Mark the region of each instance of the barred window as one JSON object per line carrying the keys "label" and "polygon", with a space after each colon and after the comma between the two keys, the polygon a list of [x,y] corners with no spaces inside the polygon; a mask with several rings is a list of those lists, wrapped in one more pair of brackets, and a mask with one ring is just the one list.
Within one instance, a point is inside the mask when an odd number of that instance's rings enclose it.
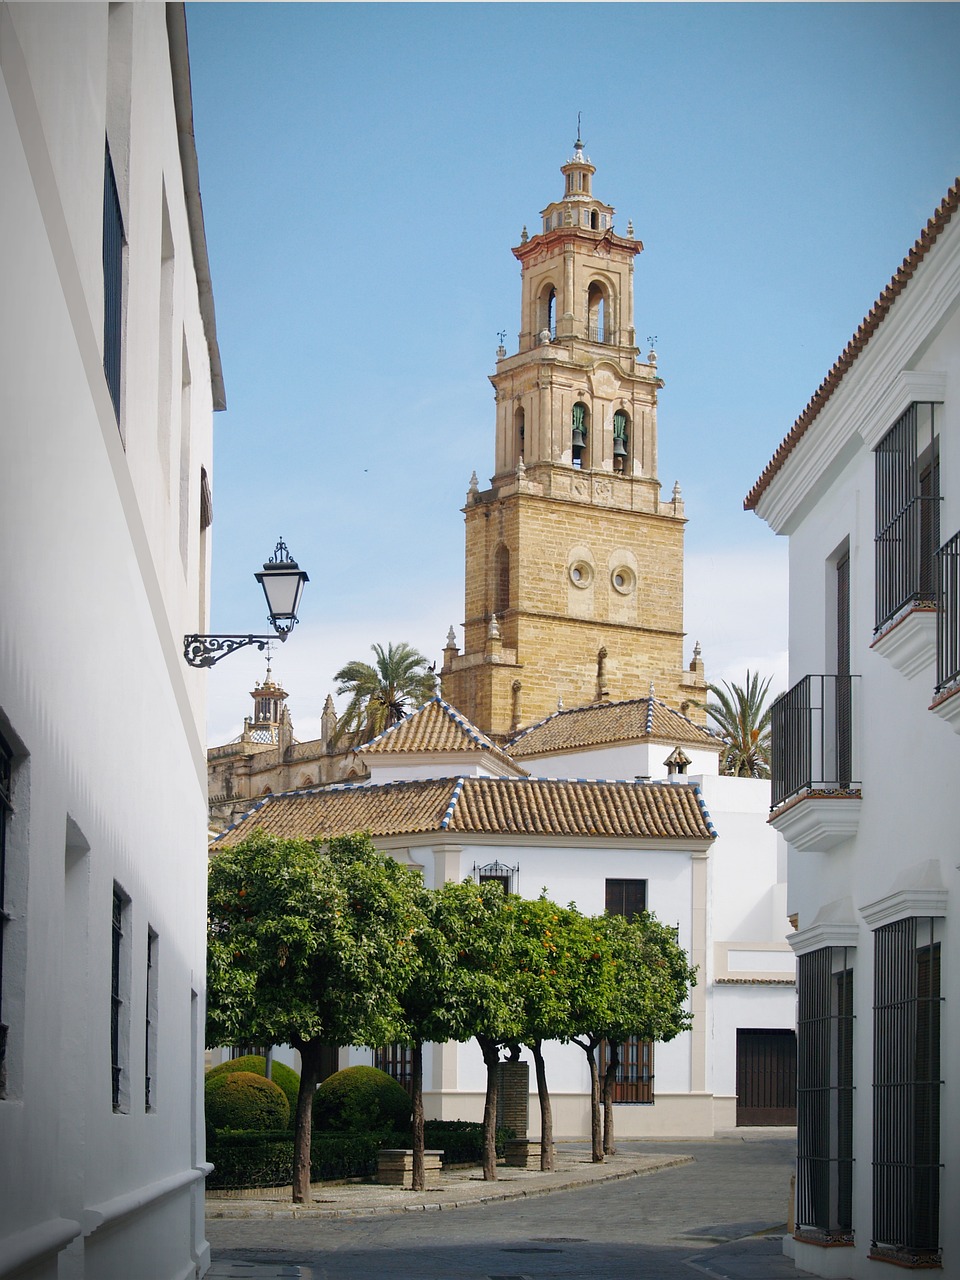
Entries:
{"label": "barred window", "polygon": [[497,861],[481,866],[474,864],[473,871],[473,877],[479,885],[494,882],[500,884],[505,895],[517,891],[517,878],[520,866],[508,866]]}
{"label": "barred window", "polygon": [[936,431],[934,403],[913,403],[908,407],[875,449],[876,525],[875,545],[876,601],[876,625],[878,629],[912,603],[934,604],[936,597],[936,555],[940,542],[939,442]]}
{"label": "barred window", "polygon": [[616,1103],[649,1104],[654,1103],[653,1042],[633,1036],[619,1045],[613,1046],[606,1040],[601,1041],[598,1050],[598,1069],[602,1083],[612,1056],[612,1049],[615,1048],[618,1061],[614,1083],[612,1100]]}
{"label": "barred window", "polygon": [[12,750],[4,738],[0,735],[0,1097],[5,1096],[5,1072],[4,1067],[6,1055],[7,1026],[4,1020],[3,991],[3,951],[4,937],[8,916],[5,908],[6,850],[6,837],[8,818],[12,811]]}
{"label": "barred window", "polygon": [[374,1066],[391,1076],[409,1092],[412,1090],[413,1076],[413,1046],[397,1043],[374,1049]]}
{"label": "barred window", "polygon": [[158,1019],[158,935],[152,929],[148,929],[147,938],[146,965],[145,1043],[144,1083],[145,1089],[145,1110],[149,1112],[156,1109],[155,1090]]}
{"label": "barred window", "polygon": [[114,886],[112,904],[111,987],[111,1045],[112,1103],[114,1111],[124,1110],[125,1087],[124,1038],[125,998],[123,965],[124,933],[126,921],[126,900],[118,887]]}
{"label": "barred window", "polygon": [[852,1242],[853,1100],[853,974],[851,950],[845,947],[827,947],[799,956],[798,973],[797,1077],[798,1132],[797,1233],[820,1243]]}
{"label": "barred window", "polygon": [[873,1102],[873,1221],[872,1256],[912,1265],[939,1264],[940,1141],[940,945],[935,936],[936,920],[912,917],[880,927],[875,932],[874,1061]]}

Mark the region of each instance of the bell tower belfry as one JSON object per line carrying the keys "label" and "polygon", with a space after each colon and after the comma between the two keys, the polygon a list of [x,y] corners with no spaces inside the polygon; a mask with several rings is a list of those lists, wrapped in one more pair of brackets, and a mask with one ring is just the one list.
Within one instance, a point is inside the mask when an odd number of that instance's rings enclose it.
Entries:
{"label": "bell tower belfry", "polygon": [[551,714],[561,702],[570,708],[600,699],[645,696],[652,681],[658,697],[676,707],[700,698],[705,686],[700,659],[683,671],[683,504],[678,485],[664,502],[657,474],[657,393],[661,385],[654,351],[642,362],[635,342],[633,264],[643,247],[628,223],[626,237],[614,232],[614,209],[593,195],[594,170],[578,136],[572,158],[563,165],[564,195],[542,211],[542,230],[530,238],[525,228],[514,253],[521,265],[521,324],[516,354],[499,347],[493,382],[496,404],[495,472],[489,489],[481,491],[474,475],[467,497],[464,651],[459,653],[453,633],[448,637],[441,676],[444,696],[484,731],[499,736]]}

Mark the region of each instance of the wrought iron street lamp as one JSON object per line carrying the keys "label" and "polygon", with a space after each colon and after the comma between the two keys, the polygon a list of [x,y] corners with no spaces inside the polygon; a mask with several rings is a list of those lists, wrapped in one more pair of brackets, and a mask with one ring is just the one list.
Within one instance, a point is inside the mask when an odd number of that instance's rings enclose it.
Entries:
{"label": "wrought iron street lamp", "polygon": [[[309,581],[308,576],[291,557],[288,549],[282,539],[277,544],[273,555],[255,576],[263,589],[269,612],[269,621],[282,643],[298,621],[297,614],[304,585]],[[188,664],[197,668],[209,667],[228,654],[248,645],[255,645],[262,651],[274,636],[242,635],[192,635],[184,636],[184,656]]]}

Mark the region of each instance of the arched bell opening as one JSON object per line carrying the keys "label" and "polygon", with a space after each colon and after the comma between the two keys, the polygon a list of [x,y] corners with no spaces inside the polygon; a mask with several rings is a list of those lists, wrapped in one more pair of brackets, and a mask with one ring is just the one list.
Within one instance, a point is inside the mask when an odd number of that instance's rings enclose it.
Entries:
{"label": "arched bell opening", "polygon": [[625,410],[619,409],[613,415],[613,467],[615,472],[622,474],[629,470],[629,456],[630,424],[629,416]]}
{"label": "arched bell opening", "polygon": [[571,421],[571,455],[572,465],[577,468],[583,468],[589,465],[588,450],[589,425],[588,421],[589,413],[587,406],[582,402],[577,401],[573,407]]}

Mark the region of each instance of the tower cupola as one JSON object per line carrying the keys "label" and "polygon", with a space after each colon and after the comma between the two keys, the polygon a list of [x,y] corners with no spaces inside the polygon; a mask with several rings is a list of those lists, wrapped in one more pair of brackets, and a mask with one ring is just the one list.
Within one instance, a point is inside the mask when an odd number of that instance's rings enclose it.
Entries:
{"label": "tower cupola", "polygon": [[542,213],[544,234],[564,228],[575,228],[603,232],[612,230],[614,211],[613,207],[597,201],[592,194],[592,178],[596,171],[595,167],[584,153],[582,141],[578,133],[573,155],[561,168],[565,184],[564,193],[560,201],[551,203]]}

